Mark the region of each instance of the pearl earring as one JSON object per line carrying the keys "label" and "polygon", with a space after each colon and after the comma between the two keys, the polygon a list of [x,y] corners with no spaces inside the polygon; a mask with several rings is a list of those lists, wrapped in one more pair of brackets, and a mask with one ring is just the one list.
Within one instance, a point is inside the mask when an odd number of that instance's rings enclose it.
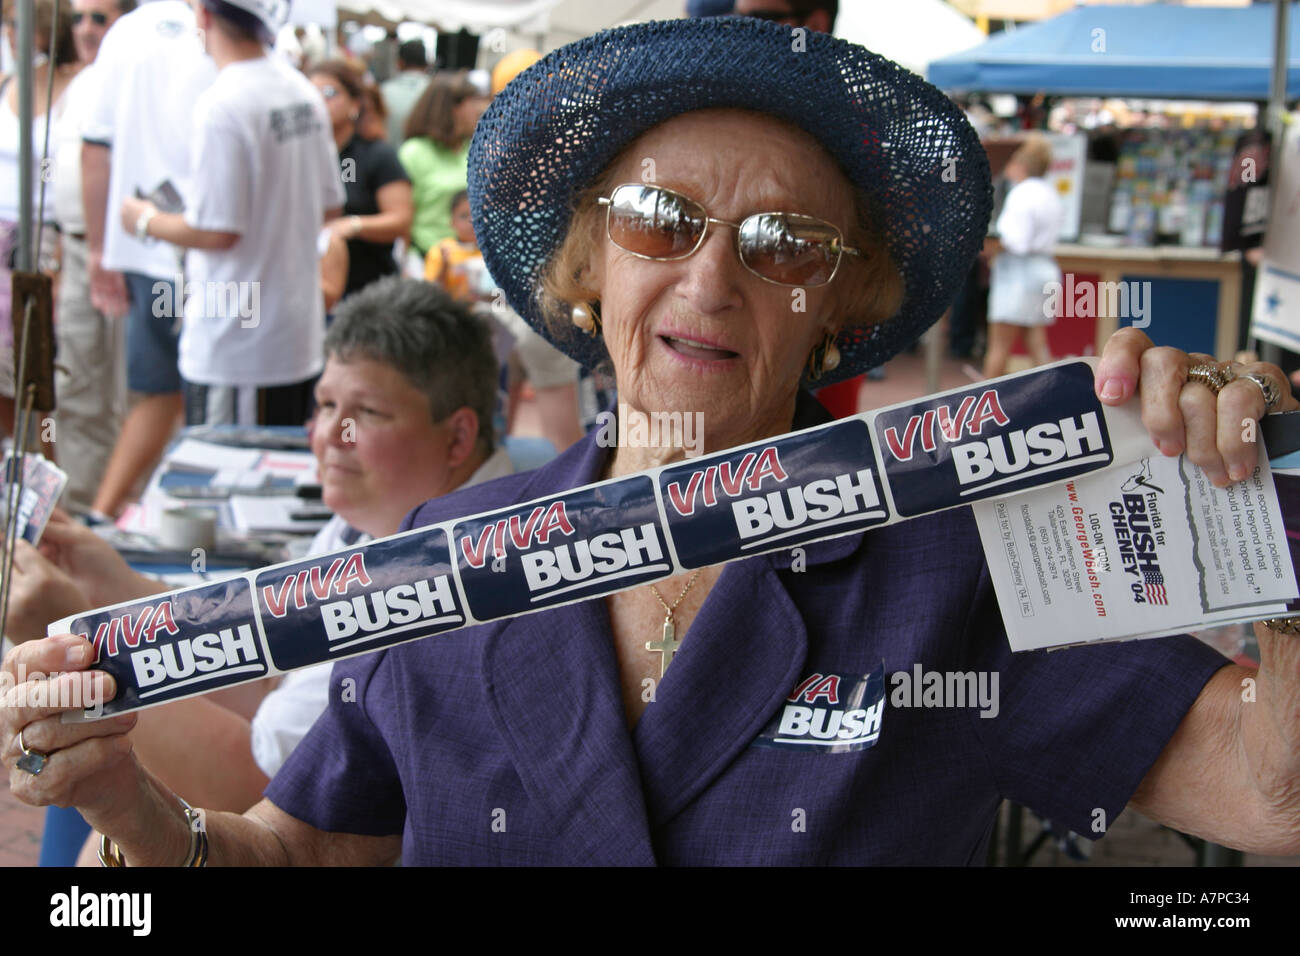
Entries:
{"label": "pearl earring", "polygon": [[841,354],[839,349],[835,342],[833,333],[828,333],[828,343],[825,350],[825,356],[823,362],[823,371],[830,372],[837,368],[841,360]]}
{"label": "pearl earring", "polygon": [[808,381],[818,381],[824,374],[837,368],[841,360],[841,353],[835,342],[835,331],[826,331],[824,340],[810,353],[808,365]]}
{"label": "pearl earring", "polygon": [[598,315],[592,306],[586,303],[579,303],[573,306],[571,315],[573,324],[593,338],[601,333],[601,323]]}

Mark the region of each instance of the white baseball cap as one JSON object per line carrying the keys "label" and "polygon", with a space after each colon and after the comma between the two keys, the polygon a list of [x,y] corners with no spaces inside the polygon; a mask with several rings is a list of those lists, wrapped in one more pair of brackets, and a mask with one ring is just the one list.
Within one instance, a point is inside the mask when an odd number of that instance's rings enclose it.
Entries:
{"label": "white baseball cap", "polygon": [[255,17],[267,32],[270,38],[274,38],[287,22],[290,10],[290,0],[221,0],[223,2],[246,12]]}

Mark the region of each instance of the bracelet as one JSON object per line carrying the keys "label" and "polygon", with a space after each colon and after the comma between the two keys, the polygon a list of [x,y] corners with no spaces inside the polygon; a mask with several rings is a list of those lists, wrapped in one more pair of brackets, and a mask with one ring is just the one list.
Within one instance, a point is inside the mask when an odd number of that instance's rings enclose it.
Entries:
{"label": "bracelet", "polygon": [[362,224],[361,217],[355,215],[350,218],[352,228],[351,237],[355,238],[359,237],[363,227]]}
{"label": "bracelet", "polygon": [[150,207],[140,214],[136,221],[134,230],[136,238],[143,241],[149,238],[148,231],[148,227],[151,220],[156,215],[158,210],[156,208]]}
{"label": "bracelet", "polygon": [[1258,622],[1267,629],[1280,634],[1296,635],[1300,633],[1300,615],[1291,617],[1262,619]]}
{"label": "bracelet", "polygon": [[[176,796],[182,806],[191,836],[190,847],[187,859],[180,865],[184,868],[206,867],[209,847],[202,811],[195,809],[182,798]],[[101,835],[98,857],[102,867],[126,867],[126,861],[119,847],[105,835]]]}

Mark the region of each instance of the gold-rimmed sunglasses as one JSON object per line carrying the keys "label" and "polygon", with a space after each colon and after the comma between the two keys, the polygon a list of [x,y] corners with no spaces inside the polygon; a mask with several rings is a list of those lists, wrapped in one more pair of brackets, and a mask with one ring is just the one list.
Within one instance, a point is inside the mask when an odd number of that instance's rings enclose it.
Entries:
{"label": "gold-rimmed sunglasses", "polygon": [[596,202],[607,209],[606,224],[608,238],[622,249],[640,258],[658,261],[686,259],[701,247],[711,222],[737,229],[737,251],[745,269],[767,282],[789,287],[814,287],[827,284],[836,276],[843,253],[865,258],[864,252],[844,245],[841,231],[833,224],[817,218],[786,212],[754,213],[738,223],[710,217],[702,204],[673,190],[646,184],[622,184]]}

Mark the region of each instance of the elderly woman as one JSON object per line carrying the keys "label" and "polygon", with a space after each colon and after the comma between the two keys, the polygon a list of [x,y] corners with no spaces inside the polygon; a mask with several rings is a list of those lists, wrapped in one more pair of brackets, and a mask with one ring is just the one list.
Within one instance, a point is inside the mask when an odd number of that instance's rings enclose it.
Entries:
{"label": "elderly woman", "polygon": [[[139,767],[124,736],[135,717],[63,726],[52,708],[5,709],[3,759],[13,768],[23,747],[49,755],[39,776],[14,768],[10,785],[23,801],[75,801],[133,865],[219,864],[408,863],[965,863],[983,861],[998,801],[1009,797],[1083,833],[1099,807],[1111,821],[1129,802],[1155,818],[1233,846],[1300,852],[1295,711],[1300,653],[1294,639],[1263,632],[1258,703],[1240,703],[1241,670],[1191,638],[1011,655],[970,513],[963,508],[807,546],[800,568],[785,554],[761,555],[593,600],[470,628],[341,663],[334,674],[355,680],[355,702],[334,701],[252,810],[242,816],[209,814],[202,834],[186,824],[193,811]],[[988,219],[988,167],[960,110],[916,76],[854,45],[749,19],[650,23],[594,36],[553,53],[511,83],[479,125],[471,167],[476,226],[489,266],[515,308],[581,362],[609,361],[628,410],[704,412],[706,450],[725,448],[827,420],[802,389],[805,380],[852,375],[889,357],[937,319],[980,246]],[[1186,379],[1191,359],[1130,332],[1115,336],[1098,370],[1097,392],[1112,405],[1140,395],[1146,423],[1165,454],[1185,451],[1219,483],[1244,473],[1256,452],[1241,443],[1240,419],[1265,413],[1264,386],[1236,380],[1216,393]],[[761,745],[763,730],[813,675],[867,675],[884,660],[886,668],[1000,672],[1001,712],[989,720],[963,709],[892,709],[873,748],[799,753]],[[676,458],[679,449],[604,447],[591,436],[545,467],[427,503],[405,521],[411,527],[525,501]],[[88,646],[64,635],[22,648],[7,667],[86,667]],[[654,647],[666,617],[683,643],[671,664]],[[1274,366],[1254,367],[1265,383],[1282,381]]]}

